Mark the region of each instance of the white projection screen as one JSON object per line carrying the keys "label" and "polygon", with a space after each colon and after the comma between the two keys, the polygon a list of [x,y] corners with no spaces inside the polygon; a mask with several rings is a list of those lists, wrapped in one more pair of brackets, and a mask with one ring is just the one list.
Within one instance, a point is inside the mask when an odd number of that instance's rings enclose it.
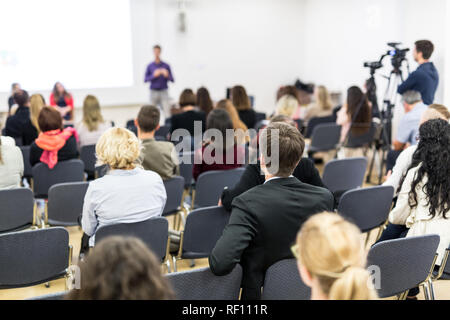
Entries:
{"label": "white projection screen", "polygon": [[50,90],[56,81],[61,81],[66,87],[72,89],[129,87],[133,85],[132,52],[130,14],[130,0],[9,0],[0,2],[0,92],[8,92],[12,82],[18,82],[28,90]]}

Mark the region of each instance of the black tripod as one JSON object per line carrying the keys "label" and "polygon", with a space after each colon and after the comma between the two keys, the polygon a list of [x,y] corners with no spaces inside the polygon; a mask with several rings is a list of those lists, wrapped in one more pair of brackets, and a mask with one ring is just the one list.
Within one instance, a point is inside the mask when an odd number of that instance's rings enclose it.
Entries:
{"label": "black tripod", "polygon": [[[397,91],[398,85],[403,81],[403,77],[400,68],[394,68],[391,72],[388,78],[388,82],[383,101],[383,106],[379,113],[380,118],[380,122],[376,131],[374,144],[372,150],[372,158],[370,162],[369,171],[366,179],[366,183],[370,183],[373,168],[376,154],[381,150],[382,153],[380,161],[378,184],[382,183],[383,172],[386,162],[387,153],[391,148],[392,120],[393,115],[392,111],[395,107],[396,103]],[[373,75],[375,70],[371,70],[371,77],[367,83],[371,81],[375,84],[375,81]],[[376,100],[376,92],[374,96]]]}

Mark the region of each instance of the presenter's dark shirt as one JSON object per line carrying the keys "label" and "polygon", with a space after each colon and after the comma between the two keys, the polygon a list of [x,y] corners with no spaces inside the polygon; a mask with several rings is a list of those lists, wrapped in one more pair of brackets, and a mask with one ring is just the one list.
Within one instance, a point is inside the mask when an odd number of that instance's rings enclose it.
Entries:
{"label": "presenter's dark shirt", "polygon": [[437,89],[439,81],[439,76],[437,70],[432,62],[427,62],[419,66],[416,71],[412,72],[409,76],[398,88],[398,93],[401,94],[411,90],[417,91],[421,93],[422,99],[425,104],[428,105],[432,104],[434,101],[435,93]]}
{"label": "presenter's dark shirt", "polygon": [[[166,90],[168,87],[168,81],[174,82],[174,79],[169,64],[166,63],[162,61],[158,62],[160,63],[153,62],[149,64],[146,70],[144,83],[145,82],[150,82],[150,89],[153,90]],[[156,69],[161,69],[159,68],[163,68],[167,70],[168,70],[169,75],[166,79],[163,75],[157,76],[159,77],[154,77],[153,74]]]}

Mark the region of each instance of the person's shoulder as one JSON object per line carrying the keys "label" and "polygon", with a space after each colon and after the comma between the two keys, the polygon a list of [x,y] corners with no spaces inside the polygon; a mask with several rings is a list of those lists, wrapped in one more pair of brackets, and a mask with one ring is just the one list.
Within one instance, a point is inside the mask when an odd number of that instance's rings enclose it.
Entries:
{"label": "person's shoulder", "polygon": [[154,181],[161,182],[162,182],[162,179],[159,174],[151,170],[145,170],[142,168],[139,167],[135,169],[137,171],[137,175],[140,177],[145,177],[149,182],[151,181],[156,182]]}

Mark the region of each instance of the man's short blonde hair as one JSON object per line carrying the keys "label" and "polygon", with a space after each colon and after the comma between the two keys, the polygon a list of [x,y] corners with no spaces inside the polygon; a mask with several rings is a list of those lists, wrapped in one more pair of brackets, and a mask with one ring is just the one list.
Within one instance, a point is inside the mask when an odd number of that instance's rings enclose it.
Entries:
{"label": "man's short blonde hair", "polygon": [[134,133],[124,128],[110,128],[102,134],[96,145],[97,165],[108,165],[112,170],[117,169],[123,169],[127,170],[136,168],[137,160],[140,154],[141,146],[140,142]]}

